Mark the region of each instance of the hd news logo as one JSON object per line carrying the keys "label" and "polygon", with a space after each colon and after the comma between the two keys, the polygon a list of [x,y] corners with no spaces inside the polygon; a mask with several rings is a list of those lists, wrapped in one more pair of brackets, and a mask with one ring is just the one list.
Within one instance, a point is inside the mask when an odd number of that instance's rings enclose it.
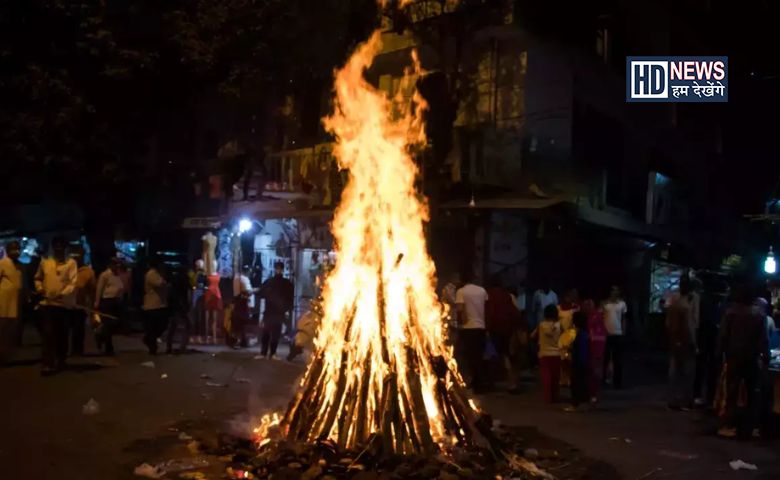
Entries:
{"label": "hd news logo", "polygon": [[728,57],[707,56],[697,57],[682,57],[678,56],[662,57],[653,56],[645,57],[631,56],[626,59],[626,102],[728,102]]}

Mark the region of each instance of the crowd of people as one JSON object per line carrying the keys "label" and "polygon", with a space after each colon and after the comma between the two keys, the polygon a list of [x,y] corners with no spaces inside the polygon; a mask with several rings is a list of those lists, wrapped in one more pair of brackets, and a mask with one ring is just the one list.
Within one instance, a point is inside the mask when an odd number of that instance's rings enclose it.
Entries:
{"label": "crowd of people", "polygon": [[770,303],[751,288],[748,282],[736,281],[727,300],[720,305],[716,312],[702,313],[700,295],[694,283],[683,277],[679,290],[673,293],[666,302],[666,325],[669,342],[669,407],[676,410],[687,410],[694,407],[712,406],[721,421],[718,435],[729,438],[737,436],[740,426],[757,438],[768,425],[773,402],[773,387],[768,371],[771,346],[778,348],[778,334]]}
{"label": "crowd of people", "polygon": [[[581,299],[576,289],[567,290],[561,299],[548,284],[534,292],[527,307],[495,278],[484,288],[471,276],[462,280],[455,274],[443,288],[442,301],[449,306],[449,338],[470,387],[478,393],[493,389],[499,380],[506,379],[510,393],[523,393],[523,377],[538,367],[544,402],[559,403],[562,386],[570,391],[566,411],[584,410],[597,403],[603,386],[623,388],[623,361],[628,309],[619,287],[613,285],[604,299]],[[720,436],[733,437],[741,420],[757,436],[768,414],[773,390],[767,375],[770,345],[777,349],[779,337],[770,303],[739,282],[717,308],[702,308],[699,285],[686,275],[663,302],[669,357],[668,408],[678,410],[711,406],[721,418]],[[98,276],[85,261],[84,250],[56,237],[51,243],[50,255],[41,259],[32,278],[32,291],[25,293],[24,268],[19,264],[20,246],[15,242],[6,243],[0,263],[0,363],[6,359],[20,340],[20,319],[25,311],[34,318],[41,337],[42,375],[50,375],[65,369],[67,357],[83,355],[87,325],[94,333],[96,347],[109,357],[116,354],[113,338],[123,324],[130,297],[132,275],[127,264],[114,257]],[[152,257],[143,276],[142,314],[145,345],[151,355],[157,353],[158,345],[166,345],[166,353],[174,353],[173,345],[178,332],[181,352],[189,343],[214,344],[220,335],[228,345],[238,348],[248,347],[247,329],[257,324],[262,357],[275,357],[284,326],[292,334],[293,284],[283,276],[283,263],[275,263],[273,275],[258,287],[252,285],[248,268],[233,278],[233,299],[224,305],[217,275],[205,275],[203,260],[194,261],[192,269],[167,267]],[[322,307],[315,299],[299,321],[288,357],[290,361],[312,345]]]}
{"label": "crowd of people", "polygon": [[[442,298],[451,307],[450,336],[455,348],[455,353],[470,387],[477,393],[495,388],[496,380],[502,376],[508,381],[510,393],[523,392],[520,379],[533,368],[538,368],[544,402],[559,403],[561,387],[567,387],[570,393],[565,411],[588,410],[599,401],[601,389],[606,385],[618,390],[623,387],[624,350],[628,309],[619,287],[613,285],[604,300],[580,299],[576,289],[566,291],[561,300],[548,285],[534,292],[528,309],[495,279],[484,289],[471,277],[462,282],[456,275],[443,287]],[[777,330],[771,317],[771,308],[766,300],[751,294],[747,287],[735,287],[717,311],[707,312],[708,319],[703,321],[697,284],[684,275],[677,289],[669,293],[663,304],[669,351],[669,382],[668,407],[673,410],[686,410],[697,407],[714,409],[720,420],[719,436],[730,437],[737,435],[738,410],[746,412],[745,421],[755,435],[760,435],[759,425],[770,409],[772,388],[766,377],[770,342],[777,341]]]}
{"label": "crowd of people", "polygon": [[[131,303],[132,278],[129,266],[118,258],[111,258],[106,269],[97,276],[91,265],[86,264],[83,247],[69,245],[64,238],[54,238],[51,243],[50,256],[42,257],[32,278],[32,288],[26,288],[26,269],[19,263],[20,246],[16,241],[4,245],[5,254],[0,260],[0,364],[8,359],[14,347],[21,343],[22,319],[31,320],[37,325],[41,340],[42,375],[47,376],[64,370],[68,356],[83,356],[87,326],[93,332],[97,348],[107,356],[115,356],[114,336],[127,322],[127,312]],[[189,343],[215,344],[220,336],[229,345],[235,348],[248,347],[247,330],[262,318],[260,333],[261,355],[271,358],[275,357],[284,325],[292,334],[290,321],[293,305],[293,285],[283,274],[283,264],[278,262],[274,267],[274,275],[257,288],[252,286],[247,268],[233,279],[233,299],[223,304],[219,283],[211,281],[205,274],[202,260],[195,261],[192,269],[164,265],[156,258],[149,258],[143,277],[143,291],[140,306],[143,329],[143,342],[151,355],[157,354],[159,345],[165,345],[168,354],[185,351]],[[256,298],[262,299],[265,307],[261,316]],[[180,340],[179,350],[174,350],[177,334]],[[301,352],[295,351],[290,358]]]}
{"label": "crowd of people", "polygon": [[486,289],[476,283],[473,277],[460,284],[457,275],[444,288],[442,296],[451,309],[450,335],[455,347],[456,356],[467,375],[469,385],[478,392],[492,388],[496,382],[496,369],[485,368],[485,360],[495,360],[499,370],[503,370],[512,393],[523,392],[521,377],[534,367],[538,367],[545,401],[552,404],[559,401],[560,386],[572,387],[572,405],[597,402],[600,387],[603,381],[620,389],[622,385],[623,341],[627,309],[618,287],[613,287],[608,297],[597,303],[593,299],[580,300],[576,290],[568,290],[560,302],[557,295],[549,286],[537,290],[533,295],[528,309],[522,309],[517,298],[496,279]]}

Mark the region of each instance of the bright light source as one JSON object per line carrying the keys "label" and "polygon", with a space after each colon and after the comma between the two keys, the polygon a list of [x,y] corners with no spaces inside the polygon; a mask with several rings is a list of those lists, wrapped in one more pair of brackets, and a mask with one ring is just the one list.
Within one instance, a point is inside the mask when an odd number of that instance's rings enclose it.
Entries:
{"label": "bright light source", "polygon": [[239,233],[244,233],[249,231],[252,229],[253,225],[251,220],[245,218],[240,220],[238,225],[239,229]]}
{"label": "bright light source", "polygon": [[771,246],[769,252],[764,262],[764,272],[768,274],[776,274],[777,266],[772,247]]}

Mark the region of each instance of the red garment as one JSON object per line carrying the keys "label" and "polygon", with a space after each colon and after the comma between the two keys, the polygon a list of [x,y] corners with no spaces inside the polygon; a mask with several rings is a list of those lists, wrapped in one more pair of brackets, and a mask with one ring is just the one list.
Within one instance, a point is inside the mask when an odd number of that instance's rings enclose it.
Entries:
{"label": "red garment", "polygon": [[558,401],[559,397],[559,388],[561,368],[561,358],[558,356],[544,356],[539,358],[540,366],[540,372],[543,390],[543,395],[545,403],[553,403]]}
{"label": "red garment", "polygon": [[488,297],[485,307],[486,323],[486,327],[489,332],[504,334],[509,334],[517,328],[520,320],[520,313],[514,303],[510,294],[502,288],[498,287],[492,287],[487,289]]}
{"label": "red garment", "polygon": [[600,390],[601,380],[601,371],[599,367],[603,364],[603,360],[608,332],[604,324],[603,315],[603,311],[594,309],[589,316],[588,321],[590,356],[590,396],[597,397]]}
{"label": "red garment", "polygon": [[208,285],[206,292],[204,294],[204,305],[206,310],[213,311],[221,311],[223,307],[221,292],[219,287],[220,277],[218,274],[213,274],[207,277]]}

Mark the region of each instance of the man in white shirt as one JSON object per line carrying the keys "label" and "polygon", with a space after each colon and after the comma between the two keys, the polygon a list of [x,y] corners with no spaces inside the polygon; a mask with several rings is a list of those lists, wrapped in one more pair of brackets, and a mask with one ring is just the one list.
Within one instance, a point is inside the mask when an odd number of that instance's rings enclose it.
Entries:
{"label": "man in white shirt", "polygon": [[465,285],[456,291],[455,300],[458,313],[459,328],[458,337],[458,348],[471,377],[470,387],[477,393],[483,390],[487,386],[485,381],[484,368],[482,364],[486,342],[485,304],[488,298],[487,291],[480,286],[476,285],[472,277],[467,279]]}
{"label": "man in white shirt", "polygon": [[231,344],[236,347],[235,342],[242,348],[248,347],[246,335],[246,326],[250,323],[255,307],[255,292],[258,290],[253,288],[250,280],[251,270],[250,266],[243,266],[241,274],[234,277],[233,282],[234,304],[234,311],[231,324]]}
{"label": "man in white shirt", "polygon": [[78,266],[75,261],[66,257],[66,242],[61,236],[52,240],[51,248],[53,253],[52,257],[41,260],[35,278],[35,290],[44,298],[40,303],[41,314],[40,325],[42,340],[42,375],[47,376],[58,372],[65,368],[65,361],[67,353],[68,327],[71,316],[71,311],[75,306],[75,298]]}
{"label": "man in white shirt", "polygon": [[168,284],[159,271],[159,261],[156,259],[151,259],[149,263],[149,269],[146,273],[144,279],[144,291],[143,308],[145,316],[145,329],[144,342],[148,349],[150,354],[156,355],[157,351],[157,340],[165,331],[168,325],[169,318],[167,305],[168,288]]}
{"label": "man in white shirt", "polygon": [[254,294],[256,290],[252,286],[250,277],[251,273],[251,267],[247,266],[244,266],[241,274],[234,277],[233,282],[233,289],[234,297],[245,296],[247,300],[247,304],[251,312],[255,307],[255,296]]}
{"label": "man in white shirt", "polygon": [[615,389],[622,388],[623,337],[624,339],[627,308],[625,301],[622,298],[620,288],[614,285],[611,289],[609,298],[603,303],[604,323],[607,335],[604,357],[603,372],[605,381],[608,379],[609,363],[612,362],[613,372],[612,383]]}

